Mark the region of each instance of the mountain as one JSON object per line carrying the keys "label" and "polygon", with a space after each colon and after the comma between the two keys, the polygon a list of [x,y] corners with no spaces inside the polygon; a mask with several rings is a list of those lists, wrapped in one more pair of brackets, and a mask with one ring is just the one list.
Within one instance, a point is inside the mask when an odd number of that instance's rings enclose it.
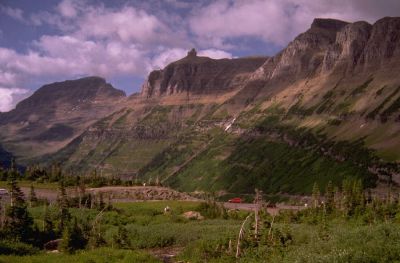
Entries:
{"label": "mountain", "polygon": [[116,174],[129,177],[137,175],[139,170],[167,147],[178,139],[181,133],[185,132],[192,127],[195,122],[215,109],[228,98],[234,95],[252,73],[266,61],[266,57],[243,58],[237,59],[212,59],[204,57],[199,57],[191,52],[188,56],[167,66],[164,70],[153,71],[144,85],[140,94],[135,94],[129,98],[126,107],[98,121],[56,155],[55,159],[66,161],[68,167],[82,171],[89,171],[93,169],[101,170],[105,174]]}
{"label": "mountain", "polygon": [[372,24],[361,22],[350,23],[332,19],[315,19],[309,29],[295,38],[287,47],[273,57],[256,57],[217,60],[197,56],[195,50],[190,51],[186,57],[149,74],[140,94],[135,94],[126,99],[120,108],[92,123],[64,147],[45,159],[62,161],[65,167],[85,174],[95,169],[106,175],[117,175],[127,179],[157,181],[183,191],[218,191],[222,193],[252,193],[256,187],[268,193],[286,193],[297,194],[310,193],[315,181],[323,190],[329,181],[339,186],[344,179],[361,179],[365,186],[380,191],[389,185],[396,187],[400,184],[400,65],[400,17],[385,17]]}
{"label": "mountain", "polygon": [[118,101],[125,99],[125,93],[114,88],[102,78],[98,77],[89,77],[80,79],[54,83],[45,85],[37,90],[33,95],[19,103],[14,110],[0,114],[0,142],[7,150],[19,157],[19,161],[24,162],[47,153],[55,152],[67,144],[90,125],[118,108]]}

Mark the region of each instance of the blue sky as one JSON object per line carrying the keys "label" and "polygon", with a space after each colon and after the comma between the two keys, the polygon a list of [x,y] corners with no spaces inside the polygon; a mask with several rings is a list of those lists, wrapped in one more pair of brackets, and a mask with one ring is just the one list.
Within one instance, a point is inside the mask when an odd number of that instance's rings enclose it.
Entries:
{"label": "blue sky", "polygon": [[161,68],[173,61],[182,58],[190,48],[195,47],[200,55],[216,58],[228,58],[253,55],[274,55],[296,36],[308,28],[315,17],[326,17],[352,21],[364,20],[372,23],[383,16],[398,16],[400,12],[400,1],[396,0],[248,0],[149,0],[145,1],[133,0],[96,1],[90,0],[0,0],[0,111],[7,111],[13,108],[17,102],[31,94],[34,90],[47,83],[93,75],[103,76],[117,88],[124,90],[128,94],[139,91],[142,84],[150,70]]}

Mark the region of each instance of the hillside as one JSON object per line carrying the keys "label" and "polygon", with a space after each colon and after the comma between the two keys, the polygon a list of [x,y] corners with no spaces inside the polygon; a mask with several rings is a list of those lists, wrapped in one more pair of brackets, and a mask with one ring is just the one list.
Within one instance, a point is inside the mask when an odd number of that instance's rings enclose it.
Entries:
{"label": "hillside", "polygon": [[371,25],[365,22],[349,23],[331,19],[315,19],[309,30],[299,35],[284,49],[273,57],[257,57],[215,60],[197,56],[193,49],[186,57],[150,74],[140,93],[133,95],[117,110],[103,118],[99,118],[61,150],[44,159],[62,161],[67,169],[87,173],[96,170],[104,175],[117,175],[125,179],[153,182],[158,181],[183,191],[207,190],[238,193],[250,193],[257,187],[269,193],[309,193],[314,182],[318,182],[322,190],[330,180],[337,186],[346,178],[360,178],[365,186],[380,189],[390,184],[399,185],[400,135],[400,75],[400,18],[386,17]]}

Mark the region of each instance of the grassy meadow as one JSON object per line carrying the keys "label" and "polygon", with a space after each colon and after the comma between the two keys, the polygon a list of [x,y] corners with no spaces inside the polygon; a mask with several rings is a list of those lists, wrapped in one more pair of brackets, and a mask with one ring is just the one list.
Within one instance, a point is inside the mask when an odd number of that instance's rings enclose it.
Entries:
{"label": "grassy meadow", "polygon": [[[348,217],[337,215],[326,216],[310,209],[296,214],[287,211],[274,218],[261,212],[258,239],[257,243],[253,237],[254,225],[252,220],[248,221],[245,227],[245,237],[240,241],[241,253],[239,259],[235,258],[238,235],[243,222],[250,212],[228,211],[224,213],[213,213],[214,208],[198,202],[172,201],[149,201],[151,202],[115,203],[112,210],[102,212],[92,209],[69,208],[71,215],[77,218],[78,222],[100,222],[99,234],[104,238],[104,243],[94,249],[77,250],[71,253],[46,253],[42,250],[32,250],[32,254],[23,256],[5,255],[0,256],[0,262],[112,262],[164,262],[158,251],[171,249],[177,253],[172,262],[314,262],[400,262],[400,218],[394,216],[373,218],[368,220],[363,217]],[[45,210],[43,206],[28,209],[39,229],[43,224]],[[181,215],[188,211],[198,211],[205,216],[205,220],[188,220]],[[57,206],[50,206],[47,210],[51,216],[57,213]],[[171,211],[165,215],[164,209],[168,205]],[[123,235],[122,245],[117,239]],[[124,231],[121,235],[121,226]]]}

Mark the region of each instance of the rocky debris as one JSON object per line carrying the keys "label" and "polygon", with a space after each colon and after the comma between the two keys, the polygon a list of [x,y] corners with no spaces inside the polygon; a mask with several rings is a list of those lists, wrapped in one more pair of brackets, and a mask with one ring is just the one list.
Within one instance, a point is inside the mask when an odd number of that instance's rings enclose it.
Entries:
{"label": "rocky debris", "polygon": [[192,220],[203,220],[204,218],[199,212],[195,211],[188,211],[181,215],[187,219]]}
{"label": "rocky debris", "polygon": [[58,247],[62,240],[63,239],[55,239],[57,240],[52,240],[44,244],[44,249],[48,251],[57,251]]}
{"label": "rocky debris", "polygon": [[193,201],[198,199],[192,197],[186,193],[182,193],[172,189],[164,187],[150,186],[141,186],[123,187],[117,186],[113,187],[109,187],[93,188],[88,189],[88,193],[89,192],[96,194],[102,193],[105,196],[111,196],[112,199],[129,200],[182,200]]}

